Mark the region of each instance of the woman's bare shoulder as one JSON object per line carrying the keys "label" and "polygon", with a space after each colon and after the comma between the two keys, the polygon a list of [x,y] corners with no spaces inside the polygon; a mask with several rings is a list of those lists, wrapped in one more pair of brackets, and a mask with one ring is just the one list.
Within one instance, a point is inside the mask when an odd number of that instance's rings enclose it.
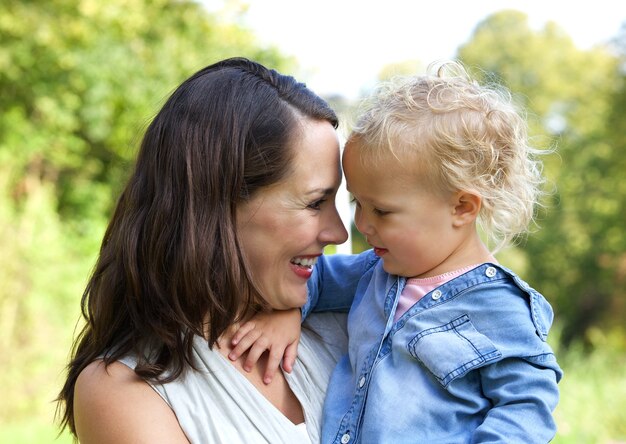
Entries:
{"label": "woman's bare shoulder", "polygon": [[137,443],[150,442],[161,442],[184,443],[188,442],[178,422],[174,413],[164,400],[143,380],[135,374],[133,370],[118,361],[106,366],[100,359],[88,365],[80,374],[76,382],[74,398],[74,417],[78,436],[81,443],[116,442],[120,443],[131,442]]}

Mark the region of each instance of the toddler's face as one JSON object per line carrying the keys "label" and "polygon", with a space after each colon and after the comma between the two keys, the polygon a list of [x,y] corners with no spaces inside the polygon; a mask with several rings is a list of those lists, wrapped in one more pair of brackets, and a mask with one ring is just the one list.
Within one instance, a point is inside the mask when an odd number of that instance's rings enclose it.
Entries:
{"label": "toddler's face", "polygon": [[436,275],[449,257],[453,255],[460,241],[460,232],[453,226],[454,202],[452,195],[448,200],[420,186],[420,181],[413,169],[406,168],[396,159],[390,155],[370,165],[362,165],[358,146],[347,144],[343,156],[343,166],[348,189],[352,194],[356,203],[355,220],[356,226],[383,261],[385,271],[391,274],[409,277],[427,277]]}

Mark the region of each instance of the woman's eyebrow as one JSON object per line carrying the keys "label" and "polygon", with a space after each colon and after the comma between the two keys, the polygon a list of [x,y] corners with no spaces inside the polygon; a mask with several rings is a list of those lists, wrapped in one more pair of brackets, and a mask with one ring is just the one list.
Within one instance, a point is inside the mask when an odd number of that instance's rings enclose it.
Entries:
{"label": "woman's eyebrow", "polygon": [[335,188],[317,188],[310,190],[305,194],[309,195],[316,194],[329,195],[335,192]]}

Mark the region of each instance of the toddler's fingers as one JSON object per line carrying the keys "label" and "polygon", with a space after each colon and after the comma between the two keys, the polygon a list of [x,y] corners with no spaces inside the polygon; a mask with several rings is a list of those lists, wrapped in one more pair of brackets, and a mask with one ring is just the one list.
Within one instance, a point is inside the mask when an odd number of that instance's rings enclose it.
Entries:
{"label": "toddler's fingers", "polygon": [[260,338],[262,333],[256,330],[252,330],[247,334],[240,339],[235,347],[231,351],[228,356],[232,361],[236,360],[248,350]]}
{"label": "toddler's fingers", "polygon": [[233,336],[231,343],[233,345],[237,345],[241,340],[244,336],[245,336],[256,327],[255,323],[251,321],[244,323],[241,327],[239,327]]}
{"label": "toddler's fingers", "polygon": [[298,341],[296,341],[289,345],[285,350],[283,361],[283,368],[289,373],[291,373],[294,364],[296,360],[297,354]]}
{"label": "toddler's fingers", "polygon": [[281,351],[276,351],[270,350],[267,364],[263,380],[264,384],[270,384],[279,366],[283,356]]}
{"label": "toddler's fingers", "polygon": [[248,352],[243,367],[245,371],[250,372],[263,353],[268,350],[269,346],[265,337],[261,337],[254,343]]}

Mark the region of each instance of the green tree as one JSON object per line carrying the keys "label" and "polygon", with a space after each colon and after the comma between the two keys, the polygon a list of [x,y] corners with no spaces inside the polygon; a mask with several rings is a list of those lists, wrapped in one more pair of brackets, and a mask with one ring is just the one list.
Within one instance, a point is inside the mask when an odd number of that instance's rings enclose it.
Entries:
{"label": "green tree", "polygon": [[19,182],[27,175],[36,175],[54,184],[60,214],[75,221],[99,215],[111,207],[113,195],[109,186],[120,183],[134,154],[133,143],[158,106],[176,84],[202,66],[227,56],[246,55],[275,66],[285,64],[274,49],[260,49],[255,46],[252,34],[234,23],[221,23],[195,2],[170,0],[113,0],[102,2],[94,0],[18,1],[8,0],[0,18],[0,37],[3,43],[0,53],[0,95],[3,101],[0,117],[5,124],[0,130],[1,148],[15,160],[13,186],[20,189]]}
{"label": "green tree", "polygon": [[621,87],[623,101],[623,75],[619,74],[617,56],[605,46],[583,51],[577,48],[569,37],[552,22],[537,30],[532,29],[525,14],[514,11],[503,11],[489,17],[477,26],[470,41],[459,49],[459,56],[467,65],[480,67],[487,78],[503,83],[513,91],[517,99],[529,112],[530,131],[536,145],[543,147],[556,146],[556,154],[545,159],[546,175],[557,187],[546,210],[539,215],[540,230],[532,234],[521,247],[526,266],[523,275],[552,301],[563,329],[562,340],[567,343],[575,338],[585,337],[592,327],[608,322],[618,326],[626,313],[624,305],[624,271],[626,236],[622,230],[626,190],[617,173],[624,170],[624,148],[623,123],[621,132],[616,132],[617,121],[623,122],[613,103]]}

